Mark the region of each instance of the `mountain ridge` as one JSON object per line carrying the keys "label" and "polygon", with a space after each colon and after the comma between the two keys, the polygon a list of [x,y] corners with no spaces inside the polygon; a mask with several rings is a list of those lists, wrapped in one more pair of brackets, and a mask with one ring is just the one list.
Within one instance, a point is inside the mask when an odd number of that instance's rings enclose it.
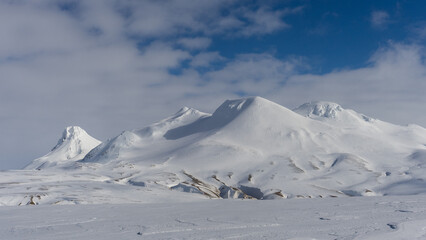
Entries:
{"label": "mountain ridge", "polygon": [[[183,108],[172,116],[146,127],[124,132],[94,147],[83,157],[66,165],[50,165],[44,170],[75,172],[85,172],[106,178],[108,183],[113,183],[125,186],[142,188],[151,191],[164,189],[188,193],[188,197],[196,194],[212,198],[242,198],[265,199],[311,197],[393,195],[408,193],[419,194],[426,192],[418,187],[426,173],[424,166],[426,146],[426,129],[419,126],[398,126],[368,117],[330,102],[314,102],[303,104],[293,111],[261,97],[250,97],[225,101],[211,114],[203,113],[191,108]],[[401,184],[411,191],[401,190],[398,184]]]}

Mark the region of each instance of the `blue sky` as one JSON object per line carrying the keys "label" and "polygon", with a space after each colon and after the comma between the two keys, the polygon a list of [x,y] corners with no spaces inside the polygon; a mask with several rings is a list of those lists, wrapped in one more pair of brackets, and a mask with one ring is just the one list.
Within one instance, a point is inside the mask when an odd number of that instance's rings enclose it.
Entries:
{"label": "blue sky", "polygon": [[174,113],[183,106],[193,107],[210,113],[226,99],[250,95],[259,95],[290,108],[312,100],[332,101],[370,116],[398,124],[413,123],[426,126],[425,102],[426,80],[425,46],[426,40],[426,2],[397,0],[369,1],[314,1],[302,0],[298,1],[178,0],[151,1],[121,0],[50,0],[16,1],[0,0],[0,135],[0,169],[20,168],[33,159],[46,153],[54,146],[65,126],[79,125],[101,140],[112,137],[124,130],[143,127]]}
{"label": "blue sky", "polygon": [[[389,41],[394,41],[402,43],[418,43],[421,39],[417,38],[415,28],[424,25],[424,11],[426,7],[426,3],[421,1],[293,1],[286,1],[291,4],[279,4],[275,6],[299,6],[303,7],[298,13],[285,17],[285,22],[291,25],[289,28],[260,36],[238,39],[238,45],[235,44],[235,38],[225,38],[218,36],[212,47],[227,57],[232,57],[239,53],[252,52],[270,52],[279,58],[285,58],[289,56],[302,56],[308,58],[313,68],[308,72],[326,73],[336,69],[347,68],[354,68],[366,66],[370,57],[378,48],[387,46]],[[374,15],[380,15],[374,19]]]}

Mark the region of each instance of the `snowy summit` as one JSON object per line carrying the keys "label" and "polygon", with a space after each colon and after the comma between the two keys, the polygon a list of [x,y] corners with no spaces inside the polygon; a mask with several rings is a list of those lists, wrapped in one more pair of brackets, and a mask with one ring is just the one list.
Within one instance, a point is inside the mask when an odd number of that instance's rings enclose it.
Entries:
{"label": "snowy summit", "polygon": [[77,126],[69,126],[63,131],[62,136],[59,140],[57,144],[49,153],[44,156],[34,160],[30,164],[25,167],[25,169],[37,169],[39,170],[45,168],[57,166],[70,165],[76,161],[80,160],[92,149],[101,143],[100,141],[90,136],[86,131],[81,128]]}

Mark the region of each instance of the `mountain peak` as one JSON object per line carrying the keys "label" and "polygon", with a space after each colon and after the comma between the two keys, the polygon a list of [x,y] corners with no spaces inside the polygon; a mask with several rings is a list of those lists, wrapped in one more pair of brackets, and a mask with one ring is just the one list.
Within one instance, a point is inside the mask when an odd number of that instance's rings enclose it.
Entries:
{"label": "mountain peak", "polygon": [[183,107],[176,112],[175,115],[180,115],[184,114],[189,111],[194,110],[194,109],[184,106],[185,107]]}
{"label": "mountain peak", "polygon": [[66,142],[79,141],[79,139],[86,138],[92,138],[85,130],[78,126],[69,126],[65,128],[62,134],[62,138],[58,140],[58,141],[57,145],[50,151],[54,151],[56,149],[57,149]]}
{"label": "mountain peak", "polygon": [[169,120],[170,121],[172,119],[176,119],[188,116],[189,115],[198,115],[200,116],[205,115],[205,114],[196,109],[188,107],[184,106],[186,107],[183,107],[173,115],[165,120],[165,121]]}
{"label": "mountain peak", "polygon": [[315,102],[311,102],[305,103],[293,110],[293,111],[305,116],[309,117],[314,116],[328,118],[336,118],[337,115],[344,110],[339,104],[331,102],[321,101],[313,101]]}
{"label": "mountain peak", "polygon": [[277,105],[277,104],[268,100],[258,96],[253,96],[255,97],[250,97],[230,100],[226,100],[224,103],[219,106],[213,114],[214,117],[230,119],[232,119],[237,116],[240,112],[242,112],[247,109],[254,106],[264,107],[270,105]]}
{"label": "mountain peak", "polygon": [[64,142],[68,140],[74,139],[79,137],[80,136],[84,135],[88,135],[83,129],[77,126],[67,126],[62,133],[62,138],[60,139],[59,140],[57,145],[54,149],[59,145]]}
{"label": "mountain peak", "polygon": [[82,133],[86,133],[87,134],[81,127],[77,126],[68,126],[68,128],[67,126],[63,132],[63,135],[66,137],[68,137],[78,134]]}
{"label": "mountain peak", "polygon": [[44,168],[50,166],[55,166],[59,163],[65,163],[69,161],[74,161],[82,159],[89,151],[95,147],[100,144],[100,141],[92,137],[83,129],[77,126],[70,126],[65,128],[63,132],[61,137],[56,145],[49,153],[44,156],[34,160],[27,166],[24,168],[29,169],[39,169]]}
{"label": "mountain peak", "polygon": [[310,102],[303,104],[297,108],[293,109],[293,111],[303,116],[313,119],[323,121],[331,121],[335,124],[345,125],[347,126],[357,124],[365,124],[366,122],[371,123],[375,121],[374,119],[350,109],[345,109],[336,103],[323,101],[316,101],[314,102]]}
{"label": "mountain peak", "polygon": [[229,100],[226,100],[222,105],[228,106],[230,108],[235,108],[239,110],[245,105],[246,106],[248,106],[253,103],[258,104],[262,104],[274,103],[272,102],[259,96],[250,96],[252,97],[247,97]]}
{"label": "mountain peak", "polygon": [[240,112],[244,110],[249,106],[255,101],[255,97],[252,97],[248,98],[244,98],[231,100],[227,100],[220,105],[215,111],[213,114],[214,117],[221,116],[227,118],[231,118]]}

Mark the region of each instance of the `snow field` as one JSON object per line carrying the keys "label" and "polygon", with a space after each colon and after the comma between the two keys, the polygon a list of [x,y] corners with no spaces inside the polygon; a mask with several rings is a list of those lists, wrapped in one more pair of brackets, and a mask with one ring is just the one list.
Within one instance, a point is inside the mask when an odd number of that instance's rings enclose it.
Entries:
{"label": "snow field", "polygon": [[172,202],[164,203],[134,204],[55,205],[47,206],[0,207],[0,234],[2,238],[11,240],[20,239],[80,239],[84,240],[99,239],[107,240],[124,239],[426,239],[426,196],[387,196],[385,197],[365,197],[318,199],[293,199],[270,201],[240,200],[206,200],[183,203]]}

